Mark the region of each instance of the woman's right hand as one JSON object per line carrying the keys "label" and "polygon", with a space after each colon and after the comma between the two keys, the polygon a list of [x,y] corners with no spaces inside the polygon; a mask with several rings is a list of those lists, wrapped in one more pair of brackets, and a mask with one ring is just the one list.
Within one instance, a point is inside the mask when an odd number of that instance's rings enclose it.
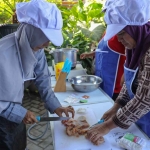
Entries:
{"label": "woman's right hand", "polygon": [[95,56],[95,51],[87,53],[83,53],[80,55],[80,59],[91,58]]}
{"label": "woman's right hand", "polygon": [[88,58],[88,53],[83,53],[80,55],[80,59],[83,59]]}
{"label": "woman's right hand", "polygon": [[115,116],[115,115],[119,109],[120,107],[120,105],[116,103],[115,103],[113,107],[104,113],[104,114],[101,119],[104,119],[106,121],[110,119],[114,116]]}
{"label": "woman's right hand", "polygon": [[37,120],[33,112],[32,112],[28,110],[23,120],[24,123],[27,124],[33,124],[37,122]]}

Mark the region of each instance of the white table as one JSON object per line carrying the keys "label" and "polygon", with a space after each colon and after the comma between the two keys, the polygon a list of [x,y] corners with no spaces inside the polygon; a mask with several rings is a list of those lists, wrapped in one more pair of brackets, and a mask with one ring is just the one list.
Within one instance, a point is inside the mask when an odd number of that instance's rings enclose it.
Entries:
{"label": "white table", "polygon": [[[114,101],[100,88],[92,92],[86,93],[82,93],[74,91],[74,90],[71,86],[71,84],[67,81],[66,80],[66,85],[67,91],[65,92],[59,92],[55,93],[56,97],[58,98],[60,102],[63,106],[72,105],[84,105],[84,103],[75,103],[69,104],[63,101],[66,99],[66,98],[72,94],[76,95],[77,97],[81,97],[85,95],[88,95],[89,97],[88,102],[86,104],[102,103],[107,102],[111,102],[113,105]],[[85,70],[84,70],[80,64],[77,64],[77,65],[76,69],[72,70],[71,71],[68,76],[69,76],[68,78],[72,76],[73,75],[77,75],[78,73],[82,74],[86,74]],[[52,68],[53,67],[49,67],[49,69],[51,73],[52,77],[51,78],[51,83],[53,89],[56,83],[55,74],[55,73]]]}
{"label": "white table", "polygon": [[[126,132],[132,133],[135,135],[137,135],[143,138],[147,141],[147,146],[142,150],[150,150],[150,142],[148,138],[139,130],[135,124],[132,125],[129,129],[125,130],[124,130],[120,128],[116,128],[112,130],[106,135],[104,136],[105,140],[105,143],[101,145],[97,146],[95,146],[89,141],[84,138],[84,136],[79,138],[73,137],[68,137],[65,133],[65,127],[59,122],[53,122],[55,123],[51,123],[51,127],[52,135],[54,140],[53,141],[54,149],[57,150],[124,150],[117,145],[116,140],[121,136],[123,136]],[[95,104],[73,106],[76,111],[79,108],[84,108],[87,110],[91,109],[94,112],[94,117],[93,117],[92,118],[92,124],[96,123],[102,116],[106,111],[112,107],[112,102],[107,102],[103,103],[99,103]],[[89,118],[91,121],[91,115],[88,115],[87,120],[90,124]],[[96,118],[93,122],[93,118],[95,117]],[[55,129],[54,127],[55,125]]]}
{"label": "white table", "polygon": [[[80,107],[89,108],[93,110],[96,118],[97,118],[98,121],[106,111],[112,107],[114,102],[113,101],[106,93],[105,94],[101,88],[100,90],[100,88],[92,92],[88,93],[83,93],[75,92],[72,88],[70,84],[70,83],[67,82],[66,87],[67,85],[67,91],[65,92],[61,92],[55,93],[55,94],[62,105],[65,106],[71,105],[76,109]],[[118,132],[121,134],[123,134],[127,132],[131,132],[137,135],[146,139],[148,143],[150,143],[149,139],[133,124],[128,130],[124,130],[119,128],[117,128],[111,131],[110,134],[106,135],[106,139],[111,139],[109,138],[113,139],[107,143],[109,143],[109,148],[112,144],[113,145],[113,150],[122,150],[119,148],[117,148],[117,145],[114,144],[115,140],[114,142],[113,137],[114,133]],[[72,93],[76,94],[79,96],[86,95],[90,96],[88,103],[82,104],[83,103],[67,104],[68,103],[64,102],[64,99]],[[52,82],[51,83],[53,88],[55,86],[56,80],[54,76],[52,76],[51,79]],[[63,149],[58,149],[56,145],[55,144],[60,144],[54,140],[54,148],[56,150],[63,150]],[[54,125],[55,124],[51,123],[52,133],[53,136],[55,135],[54,132]],[[54,70],[53,72],[52,67],[49,67],[50,71],[52,75],[55,75]],[[103,148],[99,150],[102,150],[107,149],[107,148],[104,144],[104,147],[100,147]],[[79,65],[78,70],[83,70],[82,66],[80,66]],[[150,150],[150,145],[147,145],[149,146],[145,149],[143,150]],[[90,150],[96,150],[96,148],[90,148]],[[53,139],[57,138],[55,137],[54,136]],[[73,150],[77,150],[75,149],[70,149]],[[115,146],[116,146],[115,149],[114,146]],[[67,150],[65,148],[64,150]],[[117,138],[116,136],[115,138]]]}

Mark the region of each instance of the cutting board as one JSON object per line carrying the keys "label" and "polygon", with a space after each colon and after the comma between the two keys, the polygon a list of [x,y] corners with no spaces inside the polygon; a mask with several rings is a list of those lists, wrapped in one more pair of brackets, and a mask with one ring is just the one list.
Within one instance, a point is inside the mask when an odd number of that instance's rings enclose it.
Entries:
{"label": "cutting board", "polygon": [[[143,138],[147,141],[147,146],[142,150],[150,150],[150,140],[145,137],[137,127],[134,123],[130,128],[129,128],[126,130],[124,130],[120,128],[116,128],[112,130],[106,135],[104,137],[105,141],[106,142],[101,145],[97,146],[94,145],[88,140],[83,136],[77,137],[71,137],[65,134],[65,126],[58,121],[57,121],[55,122],[54,123],[54,133],[53,131],[54,137],[54,144],[55,150],[124,150],[117,145],[117,139],[122,136],[127,132],[132,133],[135,135],[137,135]],[[104,103],[103,103],[99,105],[97,104],[93,104],[86,106],[74,106],[75,111],[77,111],[78,108],[86,108],[87,112],[85,115],[86,119],[87,117],[87,122],[91,125],[95,124],[98,120],[98,116],[101,117],[104,112],[103,113],[103,109],[107,106],[104,106]],[[100,111],[102,111],[102,115],[101,113],[95,114],[94,111],[95,113],[97,109]],[[76,113],[75,115],[75,119],[82,115],[80,115]]]}
{"label": "cutting board", "polygon": [[[55,146],[55,150],[100,150],[100,148],[100,147],[102,148],[106,147],[106,145],[107,144],[103,144],[103,146],[97,146],[93,145],[91,142],[86,139],[84,135],[79,137],[70,136],[66,135],[65,131],[66,127],[62,124],[60,123],[62,122],[54,122],[54,130]],[[76,119],[80,116],[85,116],[87,120],[87,122],[91,125],[95,124],[99,120],[97,120],[95,115],[92,109],[88,108],[87,110],[86,108],[86,112],[85,115],[78,114],[77,112],[75,115],[75,119]],[[106,149],[101,149],[101,150],[105,150]],[[74,110],[77,111],[77,109]],[[108,147],[108,144],[107,146]],[[107,149],[108,150],[110,149]]]}

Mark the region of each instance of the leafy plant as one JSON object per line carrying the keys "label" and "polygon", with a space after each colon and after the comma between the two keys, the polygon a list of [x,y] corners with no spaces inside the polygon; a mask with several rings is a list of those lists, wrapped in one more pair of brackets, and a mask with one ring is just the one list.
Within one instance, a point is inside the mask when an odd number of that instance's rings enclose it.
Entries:
{"label": "leafy plant", "polygon": [[[84,4],[82,0],[79,0],[79,2],[77,4],[70,8],[63,7],[59,5],[58,6],[60,9],[62,13],[63,21],[63,28],[62,30],[64,38],[64,42],[62,46],[61,45],[62,48],[71,47],[76,48],[79,50],[78,55],[78,61],[80,61],[82,63],[83,67],[87,69],[88,73],[91,74],[91,67],[92,61],[93,60],[89,59],[80,60],[80,54],[84,53],[85,52],[90,52],[93,45],[96,46],[98,42],[101,38],[103,34],[105,29],[105,25],[103,19],[103,13],[101,13],[102,5],[101,3],[93,2],[88,4]],[[51,45],[49,48],[49,50],[53,48],[57,48],[55,46]],[[92,30],[92,25],[95,26]],[[68,18],[69,15],[69,20]]]}
{"label": "leafy plant", "polygon": [[[93,0],[89,0],[90,2],[84,4],[82,0],[79,0],[77,4],[71,5],[74,3],[73,0],[69,0],[70,6],[68,4],[68,7],[62,6],[62,2],[63,1],[59,0],[57,2],[57,6],[58,6],[62,13],[63,21],[63,28],[62,30],[64,38],[64,42],[62,46],[61,47],[65,48],[69,46],[79,49],[78,56],[78,61],[82,61],[81,62],[84,68],[87,68],[88,72],[89,73],[90,73],[91,63],[91,59],[80,60],[80,54],[84,52],[90,52],[92,48],[93,45],[96,46],[99,40],[100,40],[105,29],[105,25],[103,19],[103,13],[101,13],[102,5],[101,3],[96,2]],[[12,15],[14,14],[15,8],[16,3],[21,2],[30,1],[28,0],[0,0],[0,24],[12,23]],[[53,58],[47,51],[46,55],[49,66],[50,65]],[[49,50],[53,48],[57,48],[53,45],[50,45],[48,48]],[[56,3],[56,1],[54,0],[49,0],[47,1]]]}
{"label": "leafy plant", "polygon": [[[0,0],[0,24],[8,24],[13,23],[13,15],[15,15],[15,8],[17,3],[22,2],[26,2],[31,0]],[[57,3],[58,4],[62,3],[61,2],[61,0],[58,0]],[[51,2],[55,3],[55,0],[48,0]]]}
{"label": "leafy plant", "polygon": [[0,24],[13,23],[13,15],[15,15],[15,7],[16,3],[21,2],[28,1],[30,0],[0,0],[0,5],[1,3],[0,8]]}

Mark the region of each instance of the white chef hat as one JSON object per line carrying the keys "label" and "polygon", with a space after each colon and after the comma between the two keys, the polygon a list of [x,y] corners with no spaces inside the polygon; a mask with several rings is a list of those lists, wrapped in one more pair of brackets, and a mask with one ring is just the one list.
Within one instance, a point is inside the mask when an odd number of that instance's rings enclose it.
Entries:
{"label": "white chef hat", "polygon": [[108,7],[116,0],[106,0],[105,4],[103,6],[102,11],[105,12],[107,8]]}
{"label": "white chef hat", "polygon": [[107,3],[106,7],[105,14],[104,18],[107,25],[106,33],[104,37],[105,42],[106,41],[113,37],[115,35],[119,32],[125,27],[128,25],[136,25],[140,26],[145,24],[146,23],[147,23],[150,18],[150,0],[114,0],[114,2],[108,3]]}
{"label": "white chef hat", "polygon": [[63,23],[61,13],[60,11],[55,4],[47,2],[48,1],[42,0],[32,0],[29,2],[22,2],[17,4],[16,6],[16,10],[17,18],[20,23],[27,23],[32,25],[36,27],[41,29],[46,36],[53,44],[57,46],[61,46],[63,42],[63,38],[61,28],[62,30]]}

